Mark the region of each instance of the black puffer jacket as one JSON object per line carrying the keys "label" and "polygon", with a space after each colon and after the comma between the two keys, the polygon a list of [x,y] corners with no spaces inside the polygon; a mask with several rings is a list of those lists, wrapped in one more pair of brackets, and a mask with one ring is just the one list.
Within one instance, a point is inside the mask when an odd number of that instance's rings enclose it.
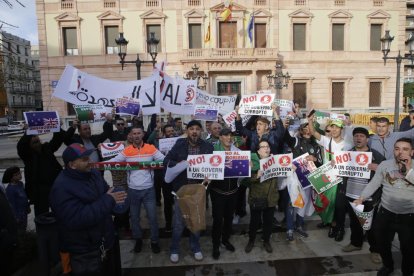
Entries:
{"label": "black puffer jacket", "polygon": [[[177,164],[182,161],[187,160],[188,154],[188,142],[187,138],[178,139],[173,147],[168,153],[163,162],[165,168],[169,167],[173,167]],[[187,171],[185,170],[174,179],[172,183],[174,191],[178,191],[180,187],[188,183],[187,175]],[[201,139],[199,139],[200,150],[199,154],[211,154],[213,151],[213,146],[209,143]]]}
{"label": "black puffer jacket", "polygon": [[81,172],[66,167],[60,174],[56,180],[50,194],[50,203],[58,221],[60,238],[60,248],[70,253],[85,253],[97,250],[102,243],[102,237],[105,241],[105,248],[109,249],[113,246],[115,235],[111,212],[115,206],[115,202],[111,195],[106,194],[108,186],[100,173],[96,169],[89,172]]}

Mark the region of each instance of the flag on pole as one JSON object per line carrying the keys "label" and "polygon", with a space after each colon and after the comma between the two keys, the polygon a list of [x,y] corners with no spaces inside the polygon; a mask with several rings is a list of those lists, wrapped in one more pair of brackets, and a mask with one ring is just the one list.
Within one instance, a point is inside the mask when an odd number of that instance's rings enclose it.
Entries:
{"label": "flag on pole", "polygon": [[231,17],[232,12],[231,11],[231,6],[228,6],[230,7],[224,9],[224,10],[220,15],[221,19],[224,21],[228,21]]}
{"label": "flag on pole", "polygon": [[224,1],[224,7],[225,7],[223,11],[220,15],[220,16],[223,21],[227,21],[231,19],[232,11],[232,7],[233,1],[231,0],[228,0]]}
{"label": "flag on pole", "polygon": [[210,23],[209,22],[207,29],[207,30],[204,41],[206,43],[210,41],[210,31],[211,31],[210,27]]}
{"label": "flag on pole", "polygon": [[250,21],[249,21],[247,30],[248,32],[248,36],[251,43],[253,42],[253,38],[254,22],[254,15],[252,14],[251,18],[250,16]]}

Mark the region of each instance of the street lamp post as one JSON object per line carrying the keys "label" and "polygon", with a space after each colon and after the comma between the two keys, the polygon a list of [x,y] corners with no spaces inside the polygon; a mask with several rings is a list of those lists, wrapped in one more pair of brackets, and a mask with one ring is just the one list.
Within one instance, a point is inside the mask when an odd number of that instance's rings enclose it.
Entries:
{"label": "street lamp post", "polygon": [[409,39],[405,42],[409,47],[409,54],[403,57],[398,50],[398,56],[392,57],[388,56],[390,49],[391,43],[395,37],[391,37],[389,33],[391,31],[386,30],[384,37],[381,38],[381,47],[383,54],[384,65],[386,65],[386,61],[389,59],[395,59],[397,64],[396,87],[395,101],[394,116],[394,131],[398,131],[399,127],[399,120],[400,100],[399,102],[400,96],[400,72],[401,64],[403,60],[407,60],[414,61],[414,37],[412,33]]}
{"label": "street lamp post", "polygon": [[[204,76],[198,73],[199,67],[195,63],[191,69],[194,70],[190,73],[191,72],[187,72],[185,77],[183,78],[185,79],[190,80],[197,80],[197,87],[200,89],[205,89],[207,85],[208,76],[205,72]],[[200,85],[199,86],[200,80],[202,80],[202,84]]]}
{"label": "street lamp post", "polygon": [[141,65],[144,64],[148,63],[152,63],[154,68],[156,62],[156,58],[158,53],[158,49],[157,49],[159,41],[160,40],[155,38],[155,33],[153,32],[150,33],[150,37],[151,38],[147,39],[147,43],[148,49],[152,59],[151,61],[146,61],[140,60],[139,55],[138,53],[137,55],[137,59],[134,61],[125,61],[125,58],[127,54],[127,46],[129,42],[129,41],[125,39],[123,32],[119,32],[119,38],[114,40],[118,46],[118,54],[120,58],[120,62],[122,66],[122,71],[124,67],[124,64],[134,64],[136,65],[137,73],[137,80],[141,80]]}
{"label": "street lamp post", "polygon": [[288,87],[288,84],[290,77],[289,73],[284,74],[282,70],[282,66],[280,63],[276,62],[275,68],[276,68],[274,76],[273,74],[272,76],[271,71],[267,76],[267,78],[269,87],[274,87],[276,90],[276,98],[279,98],[280,94],[280,90]]}

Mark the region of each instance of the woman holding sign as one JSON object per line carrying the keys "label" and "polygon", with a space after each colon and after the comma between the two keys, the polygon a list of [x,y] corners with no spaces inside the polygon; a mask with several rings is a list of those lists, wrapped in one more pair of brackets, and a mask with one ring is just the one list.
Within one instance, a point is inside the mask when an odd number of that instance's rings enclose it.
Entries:
{"label": "woman holding sign", "polygon": [[272,178],[262,182],[260,182],[260,177],[262,176],[263,172],[259,170],[259,162],[258,157],[262,159],[270,157],[270,143],[266,140],[262,140],[258,143],[257,154],[252,153],[252,160],[253,164],[252,169],[252,176],[249,183],[249,195],[248,200],[250,208],[251,218],[250,216],[249,235],[249,241],[245,248],[245,252],[248,253],[253,249],[255,241],[256,233],[262,220],[263,223],[263,238],[265,250],[270,254],[273,250],[270,244],[270,238],[272,227],[272,219],[279,196],[276,178]]}

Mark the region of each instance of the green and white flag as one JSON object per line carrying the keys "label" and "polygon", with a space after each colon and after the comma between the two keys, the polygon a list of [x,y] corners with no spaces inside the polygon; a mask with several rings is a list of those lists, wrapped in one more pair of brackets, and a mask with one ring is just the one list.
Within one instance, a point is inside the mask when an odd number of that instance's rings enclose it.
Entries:
{"label": "green and white flag", "polygon": [[342,178],[337,176],[334,171],[332,165],[331,167],[331,163],[326,163],[309,174],[307,177],[309,181],[312,185],[317,193],[320,194],[326,191],[336,185],[342,181]]}
{"label": "green and white flag", "polygon": [[106,120],[107,111],[105,107],[102,105],[74,105],[74,108],[77,115],[77,119],[82,123],[88,123],[101,122]]}

